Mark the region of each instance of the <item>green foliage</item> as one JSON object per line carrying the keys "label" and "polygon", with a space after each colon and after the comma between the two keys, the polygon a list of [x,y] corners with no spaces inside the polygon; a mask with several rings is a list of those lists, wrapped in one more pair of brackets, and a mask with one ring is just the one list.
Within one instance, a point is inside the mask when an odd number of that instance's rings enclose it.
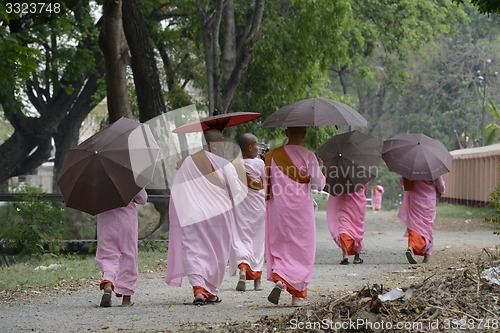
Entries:
{"label": "green foliage", "polygon": [[[330,59],[345,59],[346,42],[342,35],[347,29],[351,9],[348,1],[343,0],[332,2],[327,0],[313,1],[298,0],[284,2],[280,1],[266,2],[264,17],[261,26],[261,32],[253,51],[251,62],[236,96],[234,111],[258,112],[263,114],[262,120],[281,107],[299,100],[314,97],[333,97],[330,88],[328,65]],[[258,137],[267,141],[279,138],[282,134],[282,129],[270,130],[259,127],[260,120],[237,127],[238,132],[252,132]]]}
{"label": "green foliage", "polygon": [[26,188],[26,195],[22,197],[21,202],[14,203],[6,210],[2,219],[2,226],[0,234],[0,239],[3,239],[5,247],[17,249],[21,255],[40,255],[47,253],[58,254],[63,248],[63,244],[59,241],[64,233],[64,225],[62,215],[62,209],[52,202],[42,200],[39,196],[43,194],[39,190],[31,188]]}
{"label": "green foliage", "polygon": [[152,252],[157,251],[166,252],[166,245],[161,242],[160,242],[153,240],[139,240],[138,245],[138,247],[139,251],[146,252]]}
{"label": "green foliage", "polygon": [[[498,225],[497,229],[500,230],[500,183],[499,183],[496,188],[491,194],[491,201],[494,207],[494,214],[492,217],[484,219],[488,222],[496,223]],[[495,231],[494,233],[498,235],[500,235],[500,231]]]}
{"label": "green foliage", "polygon": [[453,218],[457,219],[478,219],[482,220],[490,218],[493,216],[493,209],[486,207],[476,207],[463,205],[459,205],[447,203],[442,203],[438,202],[436,207],[437,215],[441,217]]}
{"label": "green foliage", "polygon": [[89,239],[91,240],[96,238],[96,217],[79,211],[74,209],[68,208],[64,208],[64,217],[67,239]]}
{"label": "green foliage", "polygon": [[[470,1],[474,6],[478,7],[479,12],[483,14],[489,14],[496,13],[500,14],[500,3],[496,0],[470,0]],[[464,0],[454,0],[452,1],[460,4],[464,4]]]}
{"label": "green foliage", "polygon": [[500,141],[500,125],[496,123],[496,122],[500,121],[500,111],[496,106],[491,99],[488,99],[487,107],[494,121],[486,126],[486,145],[490,145],[496,143]]}

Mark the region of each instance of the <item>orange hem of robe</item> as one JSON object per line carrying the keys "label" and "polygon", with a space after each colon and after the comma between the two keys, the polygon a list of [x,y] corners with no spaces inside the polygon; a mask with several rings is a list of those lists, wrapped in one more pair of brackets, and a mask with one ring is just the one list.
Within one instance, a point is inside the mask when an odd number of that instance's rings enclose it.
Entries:
{"label": "orange hem of robe", "polygon": [[246,273],[246,280],[255,280],[261,278],[262,274],[262,271],[253,271],[248,264],[244,263],[241,263],[238,265],[238,269],[245,269]]}
{"label": "orange hem of robe", "polygon": [[415,255],[423,256],[424,254],[424,250],[426,246],[426,241],[424,237],[417,232],[413,230],[407,229],[408,237],[408,247],[412,248]]}
{"label": "orange hem of robe", "polygon": [[299,291],[293,287],[285,280],[276,273],[273,272],[272,275],[273,282],[281,281],[282,283],[286,285],[287,289],[288,292],[293,296],[300,298],[306,298],[307,296],[307,289],[303,290],[304,291]]}
{"label": "orange hem of robe", "polygon": [[354,240],[347,234],[341,233],[340,236],[340,241],[341,249],[347,252],[348,255],[352,255],[356,254],[354,251]]}
{"label": "orange hem of robe", "polygon": [[103,290],[104,288],[104,284],[109,282],[110,283],[111,283],[112,290],[114,293],[114,285],[111,281],[107,280],[102,280],[100,283],[100,287],[99,285],[100,290]]}
{"label": "orange hem of robe", "polygon": [[204,288],[200,286],[193,286],[193,293],[196,298],[197,293],[198,294],[202,294],[205,298],[212,298],[216,296],[214,295],[209,292]]}

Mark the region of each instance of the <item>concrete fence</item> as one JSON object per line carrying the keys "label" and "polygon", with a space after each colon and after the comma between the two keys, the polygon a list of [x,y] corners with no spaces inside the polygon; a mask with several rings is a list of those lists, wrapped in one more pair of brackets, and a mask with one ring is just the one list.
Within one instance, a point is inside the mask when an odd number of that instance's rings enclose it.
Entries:
{"label": "concrete fence", "polygon": [[457,150],[450,152],[453,157],[452,166],[452,171],[442,176],[446,183],[446,193],[441,199],[447,202],[470,205],[482,206],[491,204],[491,199],[490,195],[499,183],[500,175],[500,143],[495,145]]}

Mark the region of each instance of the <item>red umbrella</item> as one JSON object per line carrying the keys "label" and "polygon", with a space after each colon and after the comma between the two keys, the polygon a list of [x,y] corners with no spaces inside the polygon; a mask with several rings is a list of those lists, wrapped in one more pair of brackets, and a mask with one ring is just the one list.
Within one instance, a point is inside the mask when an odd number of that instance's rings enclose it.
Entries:
{"label": "red umbrella", "polygon": [[200,132],[205,131],[209,129],[218,129],[222,131],[225,127],[235,126],[240,124],[245,123],[258,118],[263,115],[259,113],[247,112],[233,112],[235,113],[218,114],[204,118],[199,119],[201,120],[191,122],[180,126],[173,130],[174,133],[185,133]]}
{"label": "red umbrella", "polygon": [[94,215],[112,209],[128,205],[141,189],[147,185],[152,179],[156,160],[159,153],[159,147],[152,134],[149,126],[126,118],[122,118],[67,152],[64,160],[57,183],[61,191],[66,206]]}

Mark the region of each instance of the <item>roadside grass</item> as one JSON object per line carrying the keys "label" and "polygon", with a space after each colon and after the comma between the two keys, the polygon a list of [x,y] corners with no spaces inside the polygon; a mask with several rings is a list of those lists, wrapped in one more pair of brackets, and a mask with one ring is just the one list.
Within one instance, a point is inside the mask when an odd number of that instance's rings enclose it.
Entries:
{"label": "roadside grass", "polygon": [[484,219],[493,217],[495,212],[493,207],[476,207],[461,205],[457,205],[446,203],[438,203],[436,207],[436,212],[438,216],[443,217],[456,218],[475,219],[479,219],[484,220]]}
{"label": "roadside grass", "polygon": [[[101,277],[93,256],[63,255],[58,257],[48,256],[38,259],[31,259],[19,261],[9,266],[0,266],[0,292],[4,292],[40,288],[49,288],[53,287],[62,288],[77,285],[89,284],[89,281],[99,281]],[[160,251],[139,251],[139,270],[140,274],[154,272],[162,272],[165,270],[166,256],[166,251]]]}

